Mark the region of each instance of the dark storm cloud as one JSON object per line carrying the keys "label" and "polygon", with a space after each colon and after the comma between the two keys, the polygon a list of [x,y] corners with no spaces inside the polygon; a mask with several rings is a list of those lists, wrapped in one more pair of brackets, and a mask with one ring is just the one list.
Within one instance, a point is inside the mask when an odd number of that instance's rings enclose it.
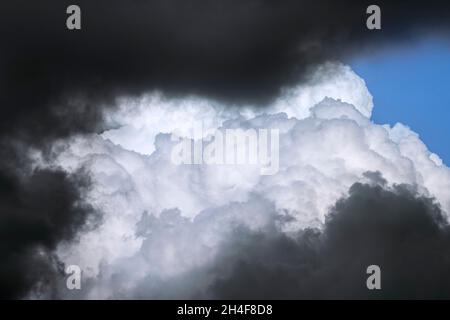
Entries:
{"label": "dark storm cloud", "polygon": [[[237,232],[233,241],[228,244],[221,261],[217,263],[214,271],[218,277],[210,288],[210,295],[219,298],[271,298],[275,299],[290,298],[335,298],[339,299],[358,298],[450,298],[450,228],[438,205],[431,199],[418,196],[411,186],[401,185],[388,190],[384,187],[357,183],[351,187],[348,198],[340,200],[331,211],[326,220],[323,231],[319,231],[308,229],[301,232],[293,239],[279,232],[263,233]],[[366,268],[372,264],[379,265],[381,269],[382,290],[369,291],[366,286]]]}
{"label": "dark storm cloud", "polygon": [[[55,285],[55,281],[63,275],[63,266],[52,253],[59,242],[73,240],[77,232],[83,227],[87,228],[94,224],[96,215],[89,214],[94,210],[85,204],[83,198],[89,183],[87,176],[81,172],[76,175],[70,175],[58,170],[35,170],[28,173],[16,171],[15,162],[11,162],[10,167],[1,162],[0,174],[0,299],[20,298],[27,294],[31,288],[37,289],[42,288],[47,292],[49,287]],[[7,146],[2,145],[2,151],[9,151]],[[7,158],[11,161],[22,161],[19,159]]]}
{"label": "dark storm cloud", "polygon": [[[440,208],[433,199],[418,195],[414,188],[408,185],[398,185],[390,188],[382,185],[356,183],[350,188],[348,197],[339,200],[330,211],[322,230],[304,229],[292,236],[280,231],[281,220],[275,215],[271,226],[259,232],[251,231],[243,227],[236,227],[220,249],[218,258],[211,264],[167,281],[153,277],[140,283],[133,293],[136,298],[199,298],[244,299],[363,299],[450,298],[450,228]],[[367,275],[366,270],[369,265],[378,265],[381,269],[381,290],[368,290],[366,286]],[[375,183],[380,180],[381,175],[376,175]]]}
{"label": "dark storm cloud", "polygon": [[[66,135],[76,131],[101,130],[102,105],[114,105],[114,97],[123,94],[137,94],[153,89],[160,89],[169,94],[195,93],[237,103],[266,101],[275,96],[281,87],[291,85],[303,79],[310,67],[329,59],[337,59],[378,47],[384,41],[407,41],[418,36],[425,27],[439,34],[439,28],[448,24],[450,16],[448,1],[375,1],[382,7],[383,31],[369,31],[366,27],[366,7],[373,2],[357,0],[276,1],[264,0],[194,0],[122,1],[116,0],[84,1],[18,1],[2,1],[0,8],[0,102],[3,111],[0,129],[3,134],[13,132],[34,141],[40,138]],[[82,31],[68,31],[65,25],[67,5],[77,3],[82,9]]]}

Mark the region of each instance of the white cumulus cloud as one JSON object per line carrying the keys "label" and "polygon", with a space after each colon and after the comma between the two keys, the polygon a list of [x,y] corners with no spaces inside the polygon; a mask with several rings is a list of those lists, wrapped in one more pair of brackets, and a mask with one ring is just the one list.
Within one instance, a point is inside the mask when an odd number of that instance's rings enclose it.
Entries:
{"label": "white cumulus cloud", "polygon": [[[149,297],[156,297],[161,290],[157,285],[161,279],[177,277],[214,259],[221,242],[229,236],[235,226],[242,225],[254,231],[266,227],[272,214],[284,218],[283,229],[287,233],[311,226],[320,228],[329,209],[340,197],[344,196],[353,183],[366,180],[365,171],[379,171],[389,183],[406,183],[416,185],[419,191],[426,195],[436,197],[445,212],[450,212],[450,171],[437,156],[429,151],[418,135],[402,124],[392,126],[376,124],[371,121],[372,98],[363,80],[348,67],[338,64],[326,64],[318,69],[308,83],[285,91],[273,104],[266,106],[229,106],[197,97],[171,99],[155,92],[139,98],[123,98],[121,109],[110,116],[111,123],[118,124],[117,128],[98,135],[81,136],[59,142],[67,148],[62,148],[54,164],[72,172],[81,167],[89,170],[94,185],[88,199],[103,215],[102,224],[96,229],[82,234],[77,242],[61,245],[57,253],[64,263],[81,265],[90,287],[82,293],[87,298],[128,297],[145,278]],[[280,133],[280,159],[279,170],[275,175],[262,176],[255,167],[239,165],[176,165],[171,162],[171,150],[175,143],[170,137],[171,132],[191,137],[190,129],[200,122],[207,129],[250,128],[278,129]],[[191,284],[180,281],[177,291],[181,298]]]}

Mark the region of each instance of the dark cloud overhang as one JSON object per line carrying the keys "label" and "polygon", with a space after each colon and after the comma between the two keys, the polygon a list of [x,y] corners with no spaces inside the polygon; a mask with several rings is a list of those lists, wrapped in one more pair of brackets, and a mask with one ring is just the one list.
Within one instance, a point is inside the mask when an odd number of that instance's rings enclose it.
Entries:
{"label": "dark cloud overhang", "polygon": [[65,27],[66,7],[73,2],[48,0],[33,2],[19,0],[1,3],[0,35],[2,42],[0,50],[0,103],[5,111],[0,124],[2,134],[32,132],[36,137],[66,135],[74,132],[98,130],[102,117],[102,107],[113,105],[115,96],[138,94],[155,89],[174,95],[197,94],[236,103],[264,103],[276,96],[281,88],[304,80],[310,68],[324,61],[338,59],[400,41],[410,41],[418,37],[426,29],[434,33],[446,33],[450,15],[448,1],[377,1],[382,8],[383,30],[374,32],[367,30],[365,24],[368,1],[347,0],[339,1],[330,0],[310,1],[289,0],[283,1],[257,0],[208,1],[204,0],[184,1],[177,0],[129,1],[125,4],[121,1],[76,1],[82,11],[82,30],[69,32]]}

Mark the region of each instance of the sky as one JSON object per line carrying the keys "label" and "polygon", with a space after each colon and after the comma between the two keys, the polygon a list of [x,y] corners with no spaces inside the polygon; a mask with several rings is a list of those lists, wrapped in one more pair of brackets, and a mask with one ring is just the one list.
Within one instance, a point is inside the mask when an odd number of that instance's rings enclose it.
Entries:
{"label": "sky", "polygon": [[[422,38],[450,34],[450,1],[437,0],[376,1],[382,12],[382,30],[368,30],[366,23],[369,0],[194,0],[128,0],[77,0],[81,30],[67,26],[69,0],[3,0],[0,5],[0,122],[0,299],[65,299],[200,298],[204,299],[307,298],[450,298],[450,168],[436,160],[433,151],[449,163],[447,118],[450,95],[445,89],[450,75],[447,44]],[[193,142],[191,133],[200,126],[215,133],[270,130],[278,137],[273,144],[276,162],[274,174],[262,175],[259,166],[269,164],[258,155],[258,163],[224,165],[220,162],[195,164],[173,162],[180,140]],[[379,264],[383,273],[382,291],[371,291],[366,284],[368,265]],[[67,283],[70,266],[78,266],[81,289],[73,290]],[[234,156],[234,148],[216,149],[218,154]]]}
{"label": "sky", "polygon": [[365,80],[369,90],[374,98],[374,108],[372,118],[376,123],[387,123],[393,125],[398,122],[408,125],[413,131],[417,132],[431,151],[439,155],[446,165],[450,164],[450,150],[448,138],[450,134],[450,43],[435,39],[428,39],[408,46],[389,50],[373,55],[366,55],[350,62],[353,70]]}

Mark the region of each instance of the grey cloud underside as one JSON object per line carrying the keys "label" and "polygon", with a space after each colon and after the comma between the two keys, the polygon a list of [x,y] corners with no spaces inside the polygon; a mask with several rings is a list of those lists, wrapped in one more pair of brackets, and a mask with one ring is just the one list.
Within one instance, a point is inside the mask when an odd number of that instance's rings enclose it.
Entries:
{"label": "grey cloud underside", "polygon": [[[338,201],[328,215],[323,230],[304,229],[293,235],[288,235],[279,229],[283,222],[280,216],[272,215],[272,221],[265,230],[252,231],[244,227],[236,226],[221,246],[218,257],[210,264],[168,280],[149,277],[123,296],[118,292],[116,297],[151,298],[199,298],[244,299],[358,299],[385,298],[389,299],[408,298],[450,298],[450,228],[438,205],[430,198],[419,196],[410,185],[397,185],[391,188],[380,185],[355,183],[349,191],[349,196]],[[366,286],[366,268],[373,264],[380,265],[382,274],[382,290],[369,291]],[[176,229],[178,234],[183,232],[182,219],[172,213],[153,222],[168,233]],[[118,273],[116,279],[122,279]]]}

